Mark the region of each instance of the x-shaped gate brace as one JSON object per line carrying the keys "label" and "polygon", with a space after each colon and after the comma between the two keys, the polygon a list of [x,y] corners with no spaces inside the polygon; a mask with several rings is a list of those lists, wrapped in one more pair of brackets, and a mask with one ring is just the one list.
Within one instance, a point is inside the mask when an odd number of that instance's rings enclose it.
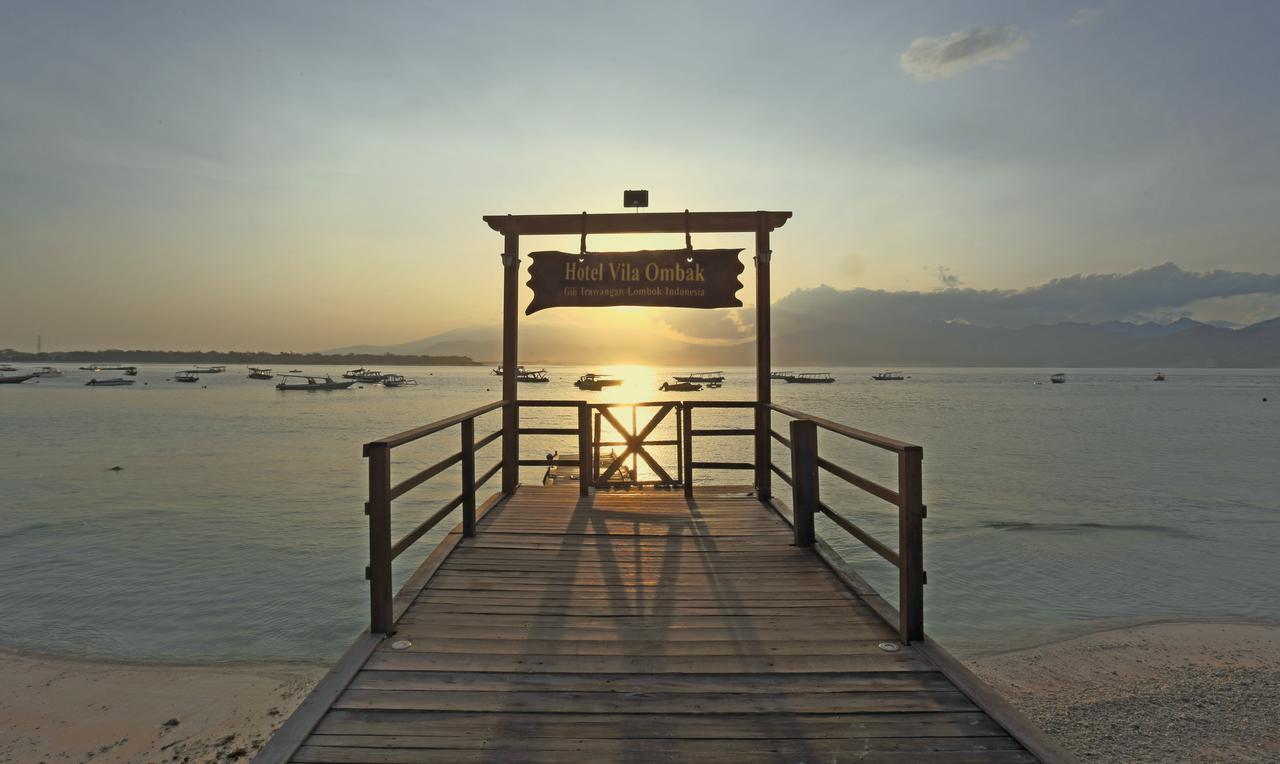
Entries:
{"label": "x-shaped gate brace", "polygon": [[[677,481],[672,478],[644,447],[645,440],[678,404],[670,403],[661,405],[645,426],[634,433],[628,430],[614,415],[609,407],[599,406],[600,413],[623,438],[627,446],[619,455],[615,456],[597,482],[599,486],[607,485],[609,481],[625,464],[626,459],[633,454],[637,455],[645,461],[658,477],[662,484],[674,485]],[[593,444],[593,448],[598,448],[598,444]]]}

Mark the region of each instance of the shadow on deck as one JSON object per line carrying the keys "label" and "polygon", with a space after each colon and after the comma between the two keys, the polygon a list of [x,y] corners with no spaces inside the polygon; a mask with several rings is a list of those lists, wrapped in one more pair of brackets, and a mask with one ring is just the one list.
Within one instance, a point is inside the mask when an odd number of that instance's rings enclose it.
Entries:
{"label": "shadow on deck", "polygon": [[337,762],[502,761],[737,761],[1031,762],[1034,757],[956,684],[924,645],[899,643],[897,631],[810,548],[796,548],[788,521],[745,489],[698,489],[690,499],[676,491],[599,492],[581,498],[576,487],[522,487],[482,516],[474,538],[455,532],[424,564],[402,596],[394,637],[364,635],[264,750],[258,761]]}

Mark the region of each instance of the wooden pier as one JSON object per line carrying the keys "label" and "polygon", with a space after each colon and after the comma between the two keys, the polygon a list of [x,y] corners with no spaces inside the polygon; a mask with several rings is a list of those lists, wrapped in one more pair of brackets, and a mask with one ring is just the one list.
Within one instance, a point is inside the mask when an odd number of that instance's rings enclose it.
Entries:
{"label": "wooden pier", "polygon": [[[770,233],[790,219],[790,212],[686,212],[485,217],[503,237],[504,340],[502,401],[364,444],[368,473],[370,625],[257,756],[257,762],[566,762],[570,761],[899,762],[1068,762],[1073,760],[925,634],[923,448],[773,404],[770,391],[769,296]],[[671,400],[626,404],[565,400],[519,400],[516,393],[518,268],[521,236],[580,234],[585,259],[587,234],[682,232],[694,261],[690,233],[754,233],[758,354],[754,400]],[[884,599],[825,542],[824,533],[847,533],[897,570],[896,605]],[[896,508],[897,539],[878,539],[820,488],[835,479]],[[455,479],[460,493],[396,540],[392,533],[392,503],[430,480]],[[844,464],[819,444],[844,438],[888,452],[897,459],[897,484],[882,485]],[[456,437],[457,453],[393,482],[394,450],[428,437]],[[458,523],[395,592],[392,563],[445,520]],[[521,456],[521,436],[560,437],[576,460]],[[530,473],[553,466],[577,471],[578,485],[538,485]],[[751,476],[737,487],[702,485],[700,474],[735,472]],[[538,409],[540,426],[521,426],[522,413]],[[706,457],[707,438],[741,446],[712,449]],[[491,479],[498,492],[482,500]]]}

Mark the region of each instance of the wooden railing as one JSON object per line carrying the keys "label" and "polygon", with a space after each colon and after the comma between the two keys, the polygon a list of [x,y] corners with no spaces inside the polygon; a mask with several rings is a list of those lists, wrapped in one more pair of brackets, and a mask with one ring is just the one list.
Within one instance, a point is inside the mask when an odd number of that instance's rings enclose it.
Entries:
{"label": "wooden railing", "polygon": [[[770,428],[770,436],[790,450],[792,472],[788,474],[776,465],[769,465],[772,472],[792,487],[792,510],[796,546],[812,546],[815,541],[814,517],[820,512],[898,569],[899,633],[904,642],[923,640],[923,589],[926,579],[923,563],[923,522],[927,510],[922,501],[922,447],[853,428],[773,404],[770,410],[791,418],[788,437]],[[822,501],[819,489],[819,471],[824,471],[898,508],[898,544],[895,550]],[[819,428],[896,454],[898,485],[896,491],[830,461],[819,453],[817,432]]]}
{"label": "wooden railing", "polygon": [[694,409],[750,409],[754,412],[758,407],[754,401],[688,401],[684,402],[682,413],[682,425],[684,460],[683,484],[685,496],[690,498],[693,494],[694,476],[695,470],[731,470],[754,471],[756,466],[755,462],[730,462],[694,461],[694,437],[756,436],[755,428],[727,428],[695,429],[693,419]]}
{"label": "wooden railing", "polygon": [[[462,508],[464,536],[475,535],[476,491],[503,468],[502,460],[477,477],[475,469],[475,453],[504,435],[501,429],[476,440],[475,421],[478,417],[504,407],[506,401],[498,401],[445,419],[364,444],[363,453],[368,460],[369,478],[369,498],[364,510],[369,519],[369,565],[366,569],[366,578],[370,581],[371,633],[391,634],[393,623],[392,562],[454,510]],[[461,465],[460,494],[428,517],[396,542],[392,543],[391,502],[456,465]],[[391,462],[393,449],[456,426],[460,427],[460,451],[392,485]]]}

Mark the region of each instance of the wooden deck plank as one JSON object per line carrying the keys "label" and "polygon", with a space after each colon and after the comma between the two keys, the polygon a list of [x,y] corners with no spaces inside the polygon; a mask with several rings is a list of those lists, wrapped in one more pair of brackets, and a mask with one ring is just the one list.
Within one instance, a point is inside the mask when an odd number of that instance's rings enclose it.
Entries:
{"label": "wooden deck plank", "polygon": [[546,761],[754,761],[1022,762],[1035,760],[912,645],[886,652],[879,643],[897,640],[893,629],[807,549],[793,547],[788,524],[741,488],[696,495],[692,502],[673,491],[600,492],[581,499],[575,487],[523,488],[481,520],[476,537],[465,539],[437,566],[427,586],[409,599],[397,625],[398,650],[385,641],[369,657],[293,756],[297,762]]}

